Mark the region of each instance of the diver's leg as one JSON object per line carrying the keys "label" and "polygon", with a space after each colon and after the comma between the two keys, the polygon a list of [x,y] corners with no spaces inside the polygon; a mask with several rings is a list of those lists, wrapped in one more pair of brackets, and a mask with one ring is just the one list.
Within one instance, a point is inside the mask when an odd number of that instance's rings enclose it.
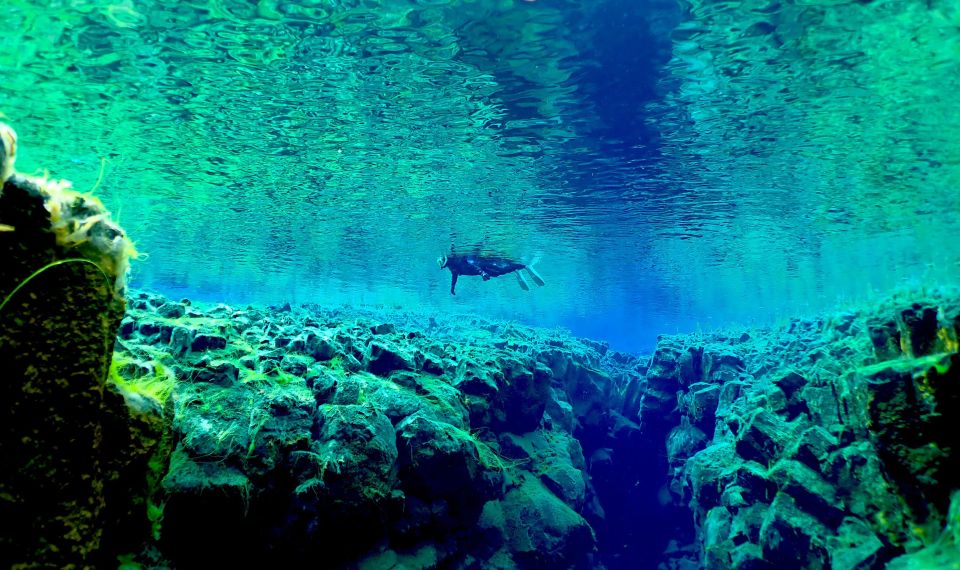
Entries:
{"label": "diver's leg", "polygon": [[526,280],[523,276],[519,270],[515,274],[517,278],[518,283],[523,290],[527,291],[531,290],[530,289],[529,285]]}
{"label": "diver's leg", "polygon": [[451,277],[451,282],[450,291],[451,295],[455,295],[455,289],[459,274],[455,272],[451,272],[452,278]]}

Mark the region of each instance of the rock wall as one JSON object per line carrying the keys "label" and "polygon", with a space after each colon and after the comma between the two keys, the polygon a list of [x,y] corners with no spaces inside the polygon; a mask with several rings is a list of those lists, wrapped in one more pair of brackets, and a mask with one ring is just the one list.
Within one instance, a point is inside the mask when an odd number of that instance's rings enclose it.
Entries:
{"label": "rock wall", "polygon": [[131,244],[95,198],[72,191],[66,182],[20,175],[14,169],[18,140],[12,129],[0,123],[0,260],[0,458],[0,563],[1,567],[92,568],[116,563],[111,553],[143,542],[145,536],[135,533],[145,513],[137,508],[149,457],[163,430],[156,410],[128,407],[121,393],[107,382],[115,337],[125,308],[124,285]]}
{"label": "rock wall", "polygon": [[[609,350],[605,344],[478,318],[423,317],[411,314],[286,307],[236,309],[223,305],[209,309],[138,292],[121,327],[118,351],[128,376],[151,377],[159,367],[180,378],[173,399],[174,451],[161,485],[165,496],[159,554],[177,568],[260,562],[296,564],[318,560],[329,568],[884,568],[920,568],[958,557],[953,535],[960,501],[950,501],[957,477],[956,440],[958,304],[940,298],[793,322],[779,329],[662,337],[652,357],[639,358]],[[241,540],[243,551],[221,547]]]}
{"label": "rock wall", "polygon": [[[162,484],[165,493],[160,550],[177,568],[260,562],[301,564],[306,560],[324,560],[322,567],[403,568],[415,567],[598,568],[596,524],[603,516],[580,437],[584,433],[606,438],[610,399],[637,369],[638,359],[607,350],[606,345],[481,319],[433,318],[397,313],[336,311],[317,308],[235,309],[224,305],[201,310],[190,303],[139,292],[121,326],[118,356],[130,378],[150,378],[161,367],[180,378],[174,397],[174,451]],[[244,550],[220,547],[240,540]]]}
{"label": "rock wall", "polygon": [[960,561],[953,540],[943,541],[953,491],[958,487],[960,379],[957,349],[960,320],[960,307],[955,301],[939,298],[917,303],[892,302],[875,310],[843,313],[824,319],[793,321],[786,329],[727,336],[661,338],[651,362],[642,399],[643,437],[655,439],[665,448],[669,467],[665,480],[673,504],[690,508],[695,540],[668,556],[669,568],[880,568],[907,564],[921,554],[907,555],[935,545],[943,549],[942,563]]}

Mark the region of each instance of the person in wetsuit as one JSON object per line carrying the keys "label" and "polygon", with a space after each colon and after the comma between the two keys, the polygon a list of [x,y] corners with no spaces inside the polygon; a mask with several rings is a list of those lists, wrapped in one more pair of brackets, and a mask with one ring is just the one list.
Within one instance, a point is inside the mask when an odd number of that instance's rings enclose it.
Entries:
{"label": "person in wetsuit", "polygon": [[542,287],[545,283],[538,273],[530,266],[501,257],[483,256],[478,254],[458,255],[452,252],[449,256],[443,255],[436,260],[441,269],[449,269],[451,273],[451,282],[450,293],[455,296],[455,288],[460,275],[481,276],[484,281],[510,273],[515,273],[521,288],[529,291],[529,285],[523,273],[525,271],[533,282]]}

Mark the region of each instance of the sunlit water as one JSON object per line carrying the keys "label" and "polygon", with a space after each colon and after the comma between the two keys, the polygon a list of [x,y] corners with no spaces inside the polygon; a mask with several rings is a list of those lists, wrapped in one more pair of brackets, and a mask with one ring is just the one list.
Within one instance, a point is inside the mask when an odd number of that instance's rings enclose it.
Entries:
{"label": "sunlit water", "polygon": [[[21,171],[45,168],[101,195],[148,258],[135,263],[133,283],[169,294],[236,303],[263,302],[360,303],[515,318],[545,326],[564,325],[629,349],[647,349],[657,333],[763,321],[916,282],[931,286],[960,282],[960,3],[948,1],[714,1],[600,0],[590,1],[161,1],[6,0],[0,20],[0,110],[22,135]],[[547,287],[524,293],[510,276],[488,282],[463,277],[456,298],[448,295],[449,277],[433,261],[453,244],[530,260],[538,257]]]}

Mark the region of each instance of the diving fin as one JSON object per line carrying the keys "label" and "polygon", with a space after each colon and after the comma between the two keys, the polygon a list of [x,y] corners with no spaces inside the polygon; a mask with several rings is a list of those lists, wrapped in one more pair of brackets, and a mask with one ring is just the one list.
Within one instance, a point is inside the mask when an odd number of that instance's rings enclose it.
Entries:
{"label": "diving fin", "polygon": [[523,276],[519,270],[515,274],[517,278],[518,283],[523,290],[528,291],[530,290],[530,287],[526,280]]}
{"label": "diving fin", "polygon": [[525,268],[529,274],[532,280],[539,286],[544,286],[545,282],[542,278],[530,265]]}

